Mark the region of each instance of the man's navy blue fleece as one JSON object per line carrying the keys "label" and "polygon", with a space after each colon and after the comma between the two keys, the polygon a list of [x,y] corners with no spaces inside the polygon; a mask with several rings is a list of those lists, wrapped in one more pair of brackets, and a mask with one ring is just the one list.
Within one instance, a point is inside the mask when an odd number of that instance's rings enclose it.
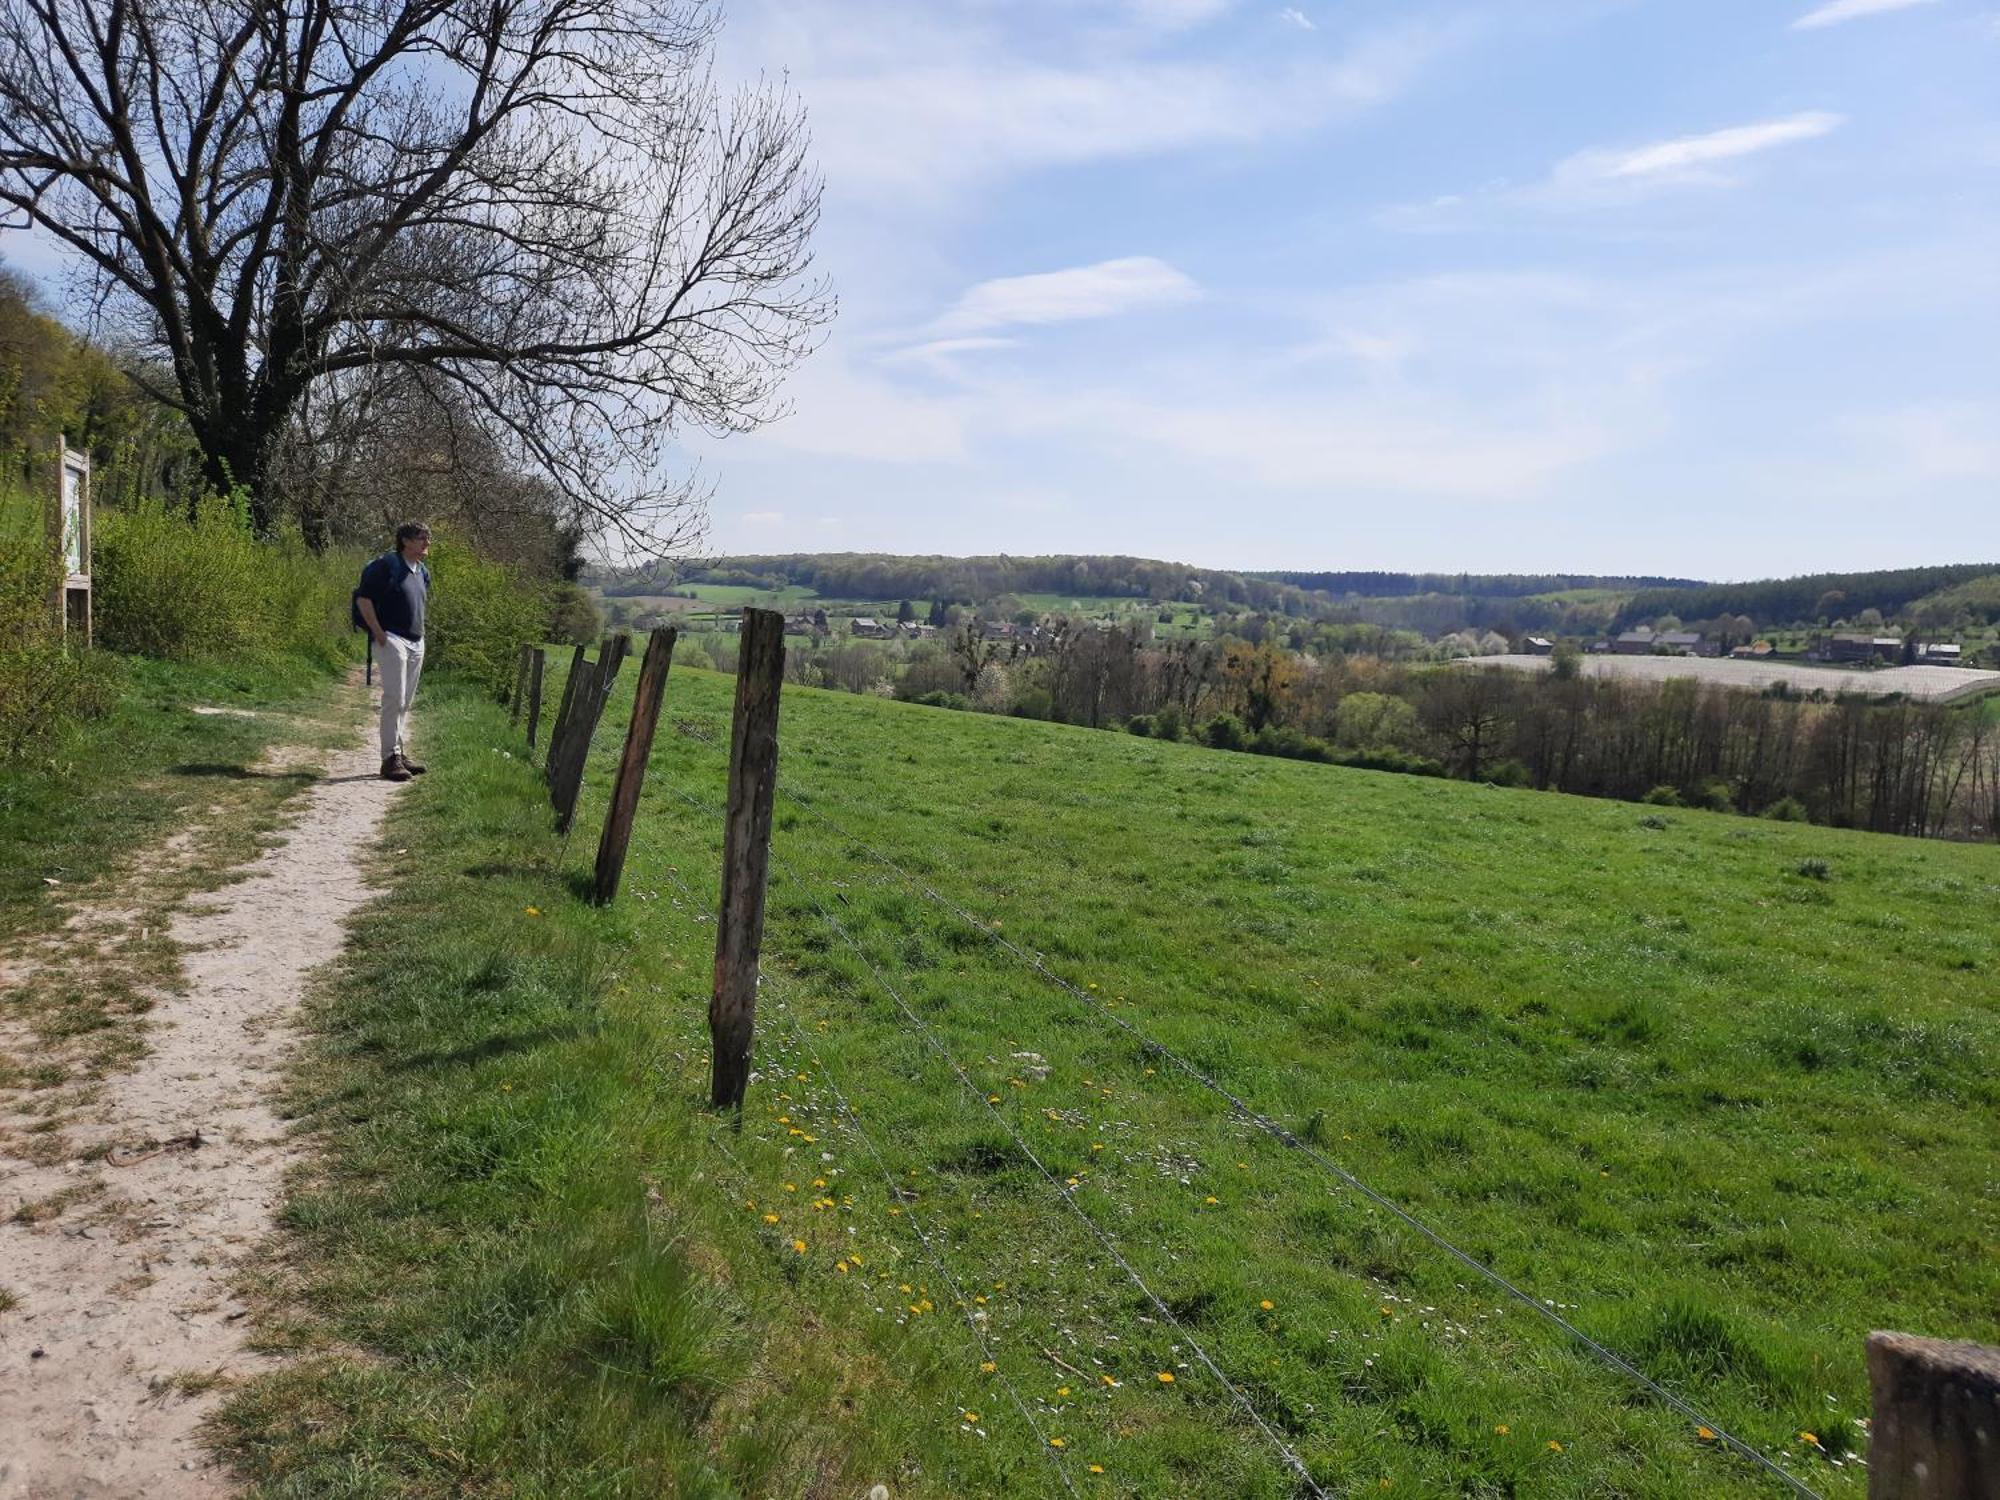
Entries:
{"label": "man's navy blue fleece", "polygon": [[422,562],[413,567],[396,551],[374,559],[363,568],[357,593],[373,605],[378,621],[384,630],[411,641],[421,641],[424,635],[429,577],[428,569]]}

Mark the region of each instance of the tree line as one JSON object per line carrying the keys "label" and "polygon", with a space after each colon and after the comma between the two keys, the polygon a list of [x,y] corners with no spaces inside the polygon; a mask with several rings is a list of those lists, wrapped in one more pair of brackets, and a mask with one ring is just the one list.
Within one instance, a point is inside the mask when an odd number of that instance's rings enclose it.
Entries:
{"label": "tree line", "polygon": [[1770,692],[1760,695],[1689,679],[1649,682],[1581,675],[1564,663],[1546,675],[1292,650],[1280,639],[1156,640],[1146,619],[1110,626],[1076,616],[1052,613],[1025,639],[994,639],[967,615],[938,640],[893,647],[839,638],[794,649],[787,665],[794,681],[858,692],[891,692],[905,700],[1050,720],[1292,758],[1921,836],[2000,837],[2000,718],[1991,702],[1954,705]]}

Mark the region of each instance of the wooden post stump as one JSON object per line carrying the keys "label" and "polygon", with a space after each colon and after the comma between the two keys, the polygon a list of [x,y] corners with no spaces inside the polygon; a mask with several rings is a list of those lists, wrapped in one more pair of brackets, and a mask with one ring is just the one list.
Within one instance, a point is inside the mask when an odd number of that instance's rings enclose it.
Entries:
{"label": "wooden post stump", "polygon": [[602,905],[615,899],[629,845],[631,830],[643,785],[677,633],[671,626],[652,631],[636,687],[634,705],[597,856],[593,898]]}
{"label": "wooden post stump", "polygon": [[528,693],[528,720],[526,742],[531,761],[537,742],[537,734],[541,715],[545,664],[545,651],[536,647],[532,653]]}
{"label": "wooden post stump", "polygon": [[1964,1342],[1943,1341],[1890,1332],[1872,1333],[1866,1349],[1872,1396],[1871,1439],[1868,1454],[1869,1500],[2000,1500],[2000,1349]]}
{"label": "wooden post stump", "polygon": [[778,749],[777,733],[784,660],[783,615],[772,611],[744,609],[730,758],[718,934],[709,1017],[712,1047],[712,1104],[717,1108],[742,1109],[750,1067]]}

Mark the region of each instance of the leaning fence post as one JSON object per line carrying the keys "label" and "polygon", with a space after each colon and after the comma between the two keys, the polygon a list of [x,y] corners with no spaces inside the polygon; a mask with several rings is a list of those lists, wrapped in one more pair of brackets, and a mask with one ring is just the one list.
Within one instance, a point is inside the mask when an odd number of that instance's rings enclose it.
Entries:
{"label": "leaning fence post", "polygon": [[520,722],[532,648],[526,643],[519,648],[516,674],[509,700],[510,712],[510,725],[516,725]]}
{"label": "leaning fence post", "polygon": [[2000,1348],[1877,1331],[1866,1344],[1872,1406],[1868,1460],[1870,1500],[2000,1500]]}
{"label": "leaning fence post", "polygon": [[572,723],[554,786],[554,800],[558,817],[557,830],[567,834],[572,824],[593,738],[618,671],[629,648],[630,636],[622,633],[604,642],[595,669],[588,673],[572,712]]}
{"label": "leaning fence post", "polygon": [[572,658],[557,712],[552,724],[548,753],[544,763],[545,773],[550,782],[552,793],[556,765],[566,725],[574,703],[584,664],[584,647],[579,643],[574,647]]}
{"label": "leaning fence post", "polygon": [[632,825],[643,784],[676,638],[676,630],[667,626],[652,631],[636,687],[633,708],[597,856],[593,898],[600,904],[609,904],[616,896],[629,844]]}
{"label": "leaning fence post", "polygon": [[748,1079],[766,891],[768,852],[778,753],[777,731],[784,662],[783,616],[773,611],[744,609],[741,631],[724,836],[722,884],[713,987],[709,1014],[712,1048],[712,1102],[715,1107],[741,1109]]}
{"label": "leaning fence post", "polygon": [[584,661],[577,673],[575,694],[568,699],[568,709],[551,741],[548,770],[552,805],[561,817],[569,768],[582,727],[589,715],[595,696],[595,684],[605,665],[605,657],[601,652],[597,661]]}
{"label": "leaning fence post", "polygon": [[536,647],[532,653],[528,693],[528,721],[526,743],[531,760],[537,741],[537,734],[541,715],[545,661],[545,651]]}

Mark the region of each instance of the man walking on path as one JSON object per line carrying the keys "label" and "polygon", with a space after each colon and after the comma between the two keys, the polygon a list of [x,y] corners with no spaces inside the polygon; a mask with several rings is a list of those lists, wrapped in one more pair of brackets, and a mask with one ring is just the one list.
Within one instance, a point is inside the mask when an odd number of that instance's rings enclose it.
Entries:
{"label": "man walking on path", "polygon": [[402,783],[427,768],[410,761],[405,752],[409,715],[424,661],[424,631],[430,575],[423,561],[431,541],[427,527],[408,522],[397,529],[395,550],[371,561],[363,570],[355,596],[356,609],[373,640],[380,667],[382,691],[380,719],[381,778]]}

